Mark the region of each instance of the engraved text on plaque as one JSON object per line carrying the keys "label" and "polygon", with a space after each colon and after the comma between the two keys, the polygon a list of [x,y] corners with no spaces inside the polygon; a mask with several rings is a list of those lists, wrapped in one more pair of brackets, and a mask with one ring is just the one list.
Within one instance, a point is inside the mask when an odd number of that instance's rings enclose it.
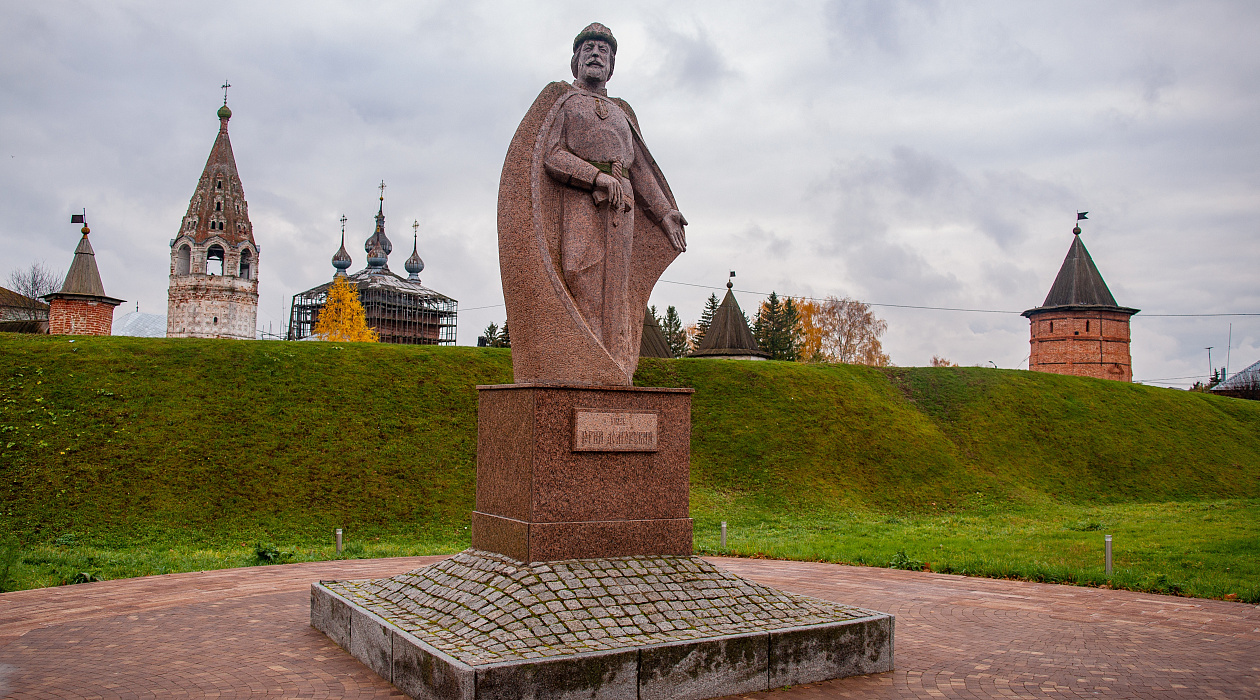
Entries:
{"label": "engraved text on plaque", "polygon": [[573,450],[578,451],[656,451],[658,435],[658,414],[654,412],[638,412],[627,410],[574,408],[574,435]]}

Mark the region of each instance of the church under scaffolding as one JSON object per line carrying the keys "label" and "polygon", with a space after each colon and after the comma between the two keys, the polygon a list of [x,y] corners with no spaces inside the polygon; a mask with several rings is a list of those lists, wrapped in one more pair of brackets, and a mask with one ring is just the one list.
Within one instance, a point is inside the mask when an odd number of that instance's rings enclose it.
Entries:
{"label": "church under scaffolding", "polygon": [[[365,243],[368,266],[364,270],[347,275],[351,259],[344,246],[344,227],[341,247],[331,260],[336,270],[334,278],[345,277],[349,283],[357,287],[359,299],[364,309],[367,325],[377,331],[381,343],[455,345],[457,324],[457,301],[422,285],[419,276],[424,267],[413,239],[413,253],[403,266],[409,274],[406,279],[390,271],[387,264],[392,245],[384,233],[383,196],[381,207],[376,217],[376,231]],[[295,295],[293,299],[287,340],[302,340],[312,336],[333,281]]]}

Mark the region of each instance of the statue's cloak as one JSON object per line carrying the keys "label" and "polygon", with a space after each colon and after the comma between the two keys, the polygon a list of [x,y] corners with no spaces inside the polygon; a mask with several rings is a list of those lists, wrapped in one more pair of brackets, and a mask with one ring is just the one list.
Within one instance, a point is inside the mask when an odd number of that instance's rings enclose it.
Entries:
{"label": "statue's cloak", "polygon": [[[516,130],[503,167],[498,198],[499,261],[511,340],[515,383],[574,384],[604,386],[630,386],[637,365],[642,323],[632,323],[629,347],[614,354],[604,347],[581,315],[565,283],[560,257],[562,194],[565,187],[546,174],[544,163],[549,133],[565,101],[579,92],[567,82],[553,82],[543,89]],[[641,319],[655,283],[678,254],[662,228],[649,217],[636,193],[634,227],[627,296],[629,318]],[[664,177],[643,142],[634,113],[625,101],[610,97],[626,113],[635,139],[670,206],[678,208]]]}

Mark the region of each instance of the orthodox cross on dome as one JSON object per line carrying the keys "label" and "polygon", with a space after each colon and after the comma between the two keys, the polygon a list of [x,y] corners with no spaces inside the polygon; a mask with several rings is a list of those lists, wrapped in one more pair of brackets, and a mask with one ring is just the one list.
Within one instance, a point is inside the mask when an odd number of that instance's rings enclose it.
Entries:
{"label": "orthodox cross on dome", "polygon": [[341,227],[342,238],[344,243],[345,225],[347,221],[347,217],[343,214],[340,219]]}
{"label": "orthodox cross on dome", "polygon": [[383,202],[384,196],[384,192],[386,188],[386,185],[382,179],[378,187],[380,191],[380,201]]}
{"label": "orthodox cross on dome", "polygon": [[227,96],[228,90],[231,86],[229,82],[225,79],[224,84],[220,86],[224,93],[224,99],[223,103],[225,107],[227,103]]}
{"label": "orthodox cross on dome", "polygon": [[418,237],[418,220],[413,220],[413,226],[412,224],[413,232],[413,240]]}

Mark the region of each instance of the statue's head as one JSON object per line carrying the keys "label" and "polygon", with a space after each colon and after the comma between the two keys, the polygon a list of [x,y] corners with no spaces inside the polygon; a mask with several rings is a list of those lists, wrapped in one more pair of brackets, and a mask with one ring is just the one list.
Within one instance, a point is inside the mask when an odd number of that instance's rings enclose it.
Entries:
{"label": "statue's head", "polygon": [[575,79],[584,82],[601,84],[608,81],[612,76],[614,68],[617,43],[610,29],[599,23],[592,23],[582,30],[573,41],[573,56],[571,60],[571,70]]}

